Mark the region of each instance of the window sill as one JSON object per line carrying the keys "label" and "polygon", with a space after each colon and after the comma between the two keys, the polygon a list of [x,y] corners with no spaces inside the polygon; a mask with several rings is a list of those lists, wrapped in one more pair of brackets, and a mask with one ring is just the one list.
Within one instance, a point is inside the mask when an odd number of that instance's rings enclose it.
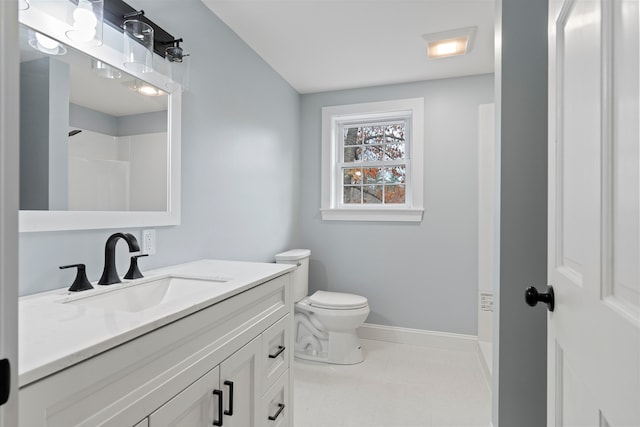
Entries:
{"label": "window sill", "polygon": [[321,209],[322,219],[329,221],[374,221],[417,222],[422,222],[424,209],[417,209],[403,208],[401,209]]}

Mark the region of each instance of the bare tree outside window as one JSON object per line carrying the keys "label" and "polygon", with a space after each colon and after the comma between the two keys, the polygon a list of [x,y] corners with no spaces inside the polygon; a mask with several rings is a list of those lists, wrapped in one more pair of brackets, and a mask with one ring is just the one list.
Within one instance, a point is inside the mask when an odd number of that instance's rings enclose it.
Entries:
{"label": "bare tree outside window", "polygon": [[406,121],[397,122],[369,125],[344,125],[343,130],[343,162],[342,173],[343,203],[351,205],[364,204],[405,204],[406,166]]}

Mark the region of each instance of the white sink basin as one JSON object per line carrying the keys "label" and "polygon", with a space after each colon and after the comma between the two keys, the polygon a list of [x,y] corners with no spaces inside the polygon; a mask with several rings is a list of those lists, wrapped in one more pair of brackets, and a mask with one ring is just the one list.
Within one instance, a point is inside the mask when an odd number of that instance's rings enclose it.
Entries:
{"label": "white sink basin", "polygon": [[167,276],[149,280],[138,283],[125,284],[112,290],[98,290],[98,293],[87,295],[80,295],[76,298],[61,301],[66,304],[118,311],[131,312],[139,312],[160,305],[177,301],[198,293],[210,292],[213,286],[231,280],[226,278],[212,279],[202,279],[179,276]]}

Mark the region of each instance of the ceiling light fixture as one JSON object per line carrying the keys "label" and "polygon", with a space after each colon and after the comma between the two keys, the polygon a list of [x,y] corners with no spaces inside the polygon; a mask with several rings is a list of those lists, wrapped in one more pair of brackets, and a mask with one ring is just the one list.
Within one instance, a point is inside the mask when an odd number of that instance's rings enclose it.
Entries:
{"label": "ceiling light fixture", "polygon": [[128,88],[142,95],[147,96],[153,97],[167,94],[165,92],[139,79],[136,79],[128,84]]}
{"label": "ceiling light fixture", "polygon": [[471,51],[477,30],[477,27],[467,27],[449,31],[427,34],[422,36],[427,43],[427,57],[430,59],[442,58],[463,55]]}

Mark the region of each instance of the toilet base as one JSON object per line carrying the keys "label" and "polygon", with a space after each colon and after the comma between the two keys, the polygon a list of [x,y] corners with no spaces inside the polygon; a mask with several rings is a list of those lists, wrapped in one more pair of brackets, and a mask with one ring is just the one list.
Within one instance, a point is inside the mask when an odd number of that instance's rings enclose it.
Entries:
{"label": "toilet base", "polygon": [[300,348],[296,346],[294,353],[295,358],[331,364],[348,365],[357,364],[364,361],[364,354],[358,338],[354,330],[353,332],[330,332],[328,340],[323,342],[323,351],[326,347],[327,351],[315,352],[309,345],[305,348]]}

